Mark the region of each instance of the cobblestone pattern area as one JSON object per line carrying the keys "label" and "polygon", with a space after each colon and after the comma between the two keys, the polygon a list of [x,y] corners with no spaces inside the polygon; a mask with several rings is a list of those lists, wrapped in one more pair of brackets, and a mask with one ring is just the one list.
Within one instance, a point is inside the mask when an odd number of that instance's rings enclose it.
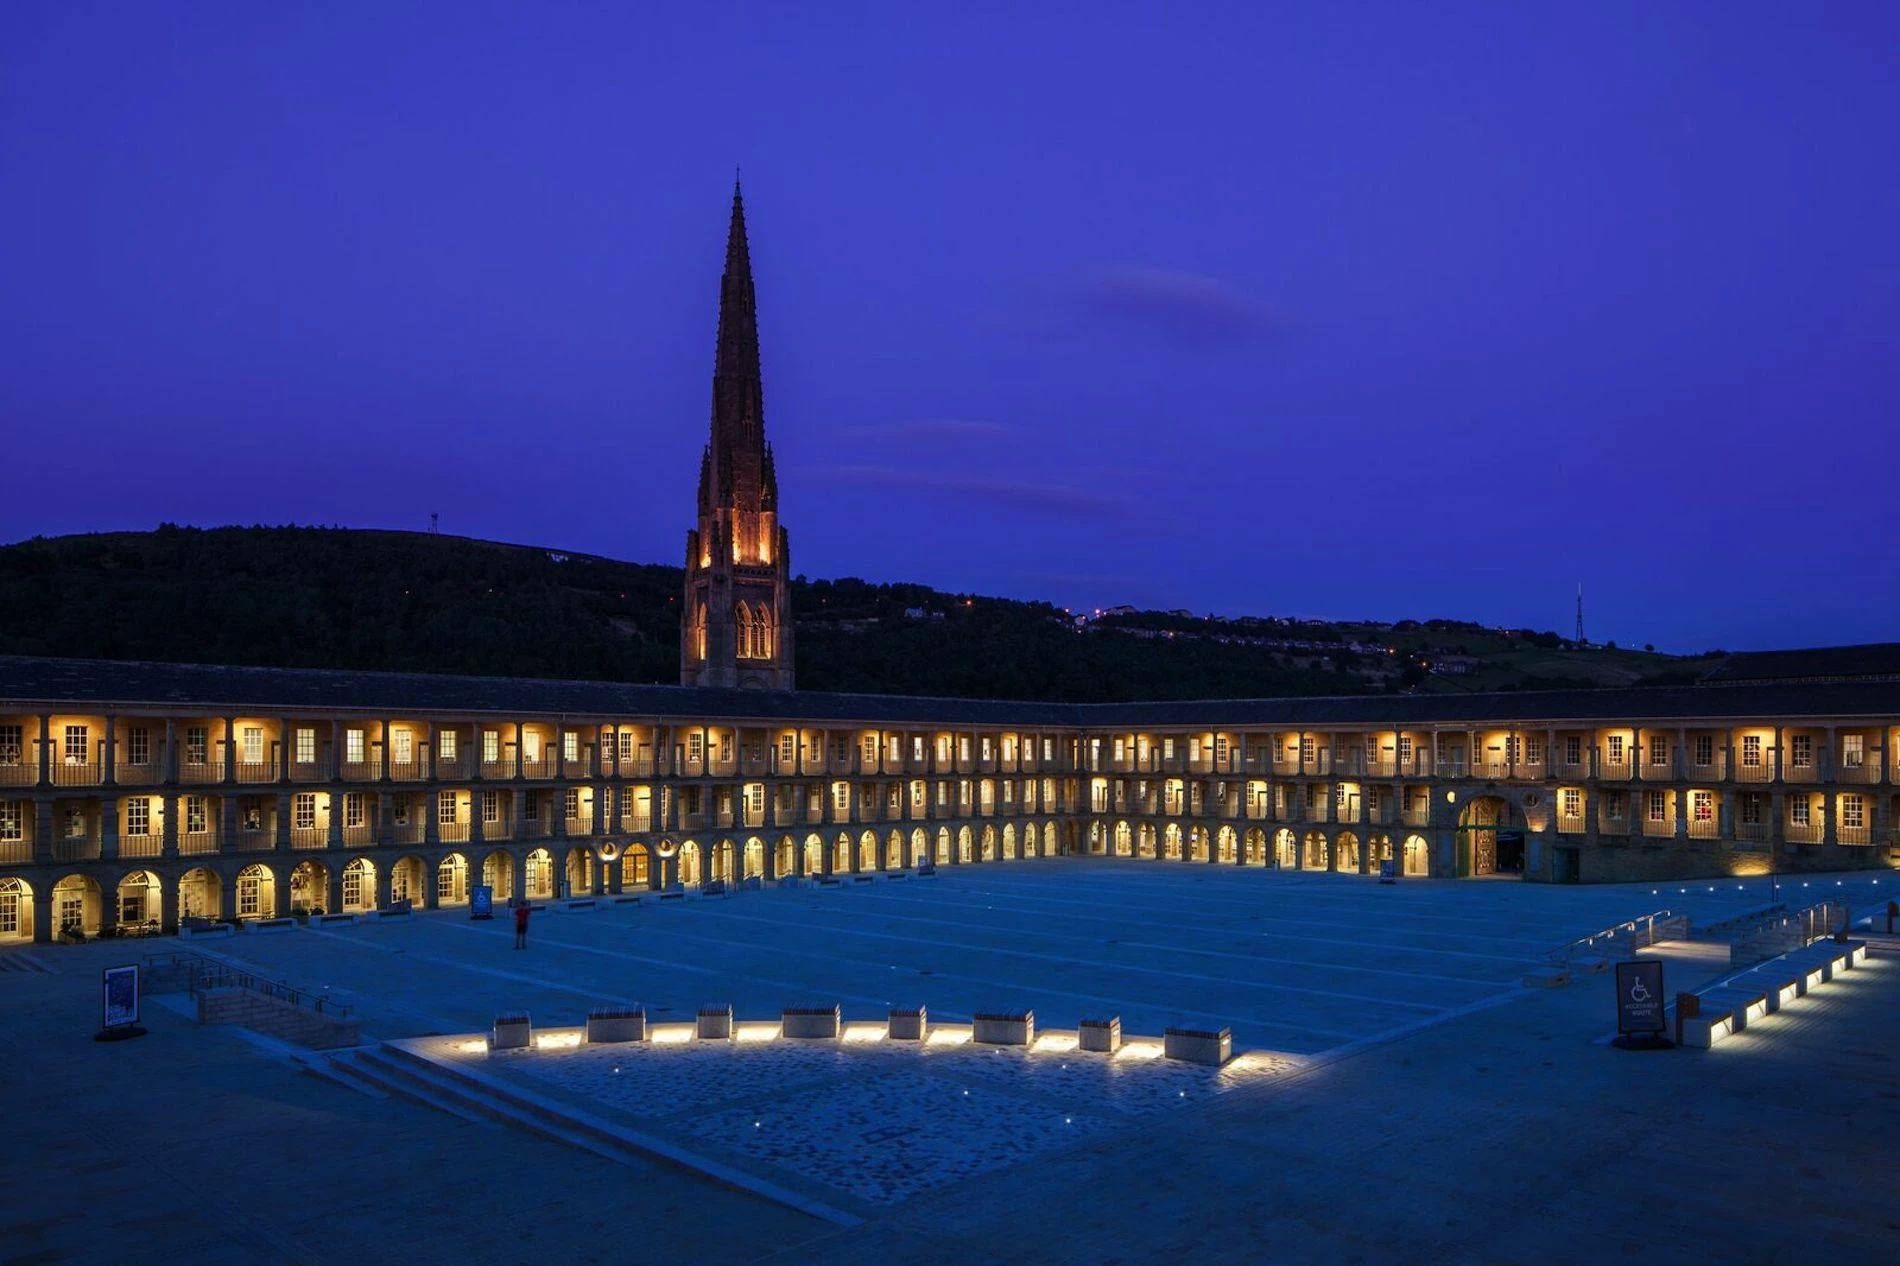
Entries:
{"label": "cobblestone pattern area", "polygon": [[1157,1043],[1133,1043],[1116,1056],[1077,1051],[1059,1038],[1036,1050],[982,1046],[967,1042],[809,1044],[791,1041],[558,1047],[487,1054],[464,1037],[417,1044],[431,1056],[558,1091],[567,1101],[582,1100],[603,1115],[791,1173],[868,1204],[887,1205],[1027,1161],[1113,1130],[1128,1120],[1184,1107],[1298,1067],[1298,1059],[1262,1053],[1249,1053],[1219,1069],[1165,1060]]}

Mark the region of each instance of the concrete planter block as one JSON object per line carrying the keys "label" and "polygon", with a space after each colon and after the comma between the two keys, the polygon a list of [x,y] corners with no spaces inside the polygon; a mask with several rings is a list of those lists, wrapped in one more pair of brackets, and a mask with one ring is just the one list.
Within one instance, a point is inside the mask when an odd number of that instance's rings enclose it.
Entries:
{"label": "concrete planter block", "polygon": [[1231,1030],[1225,1027],[1215,1030],[1204,1030],[1169,1027],[1164,1032],[1164,1054],[1167,1058],[1215,1066],[1224,1065],[1231,1057]]}
{"label": "concrete planter block", "polygon": [[853,877],[856,883],[870,883],[875,881],[877,877],[871,874],[860,874]]}
{"label": "concrete planter block", "polygon": [[563,911],[587,911],[595,909],[597,904],[596,899],[592,898],[581,898],[564,900],[558,903],[556,908]]}
{"label": "concrete planter block", "polygon": [[376,913],[378,920],[405,919],[411,917],[413,911],[411,902],[404,900],[379,909]]}
{"label": "concrete planter block", "polygon": [[358,916],[354,913],[337,913],[335,914],[320,914],[312,916],[311,922],[319,926],[326,926],[346,924],[355,924],[358,920]]}
{"label": "concrete planter block", "polygon": [[823,1039],[837,1040],[842,1030],[840,1005],[835,1004],[829,1007],[785,1008],[782,1013],[781,1035],[786,1038]]}
{"label": "concrete planter block", "polygon": [[208,925],[198,926],[183,925],[179,929],[178,935],[185,939],[214,939],[234,936],[235,929],[231,924],[213,923]]}
{"label": "concrete planter block", "polygon": [[889,1014],[887,1036],[892,1040],[923,1041],[927,1033],[927,1013],[925,1007],[920,1006],[913,1008],[893,1008]]}
{"label": "concrete planter block", "polygon": [[1033,1010],[1018,1012],[997,1013],[993,1012],[978,1012],[973,1018],[973,1041],[980,1043],[1019,1046],[1031,1046],[1035,1039],[1035,1023]]}
{"label": "concrete planter block", "polygon": [[703,1040],[730,1040],[733,1035],[733,1022],[731,1005],[720,1007],[703,1007],[698,1010],[696,1017],[696,1036]]}
{"label": "concrete planter block", "polygon": [[255,920],[247,925],[247,930],[254,932],[265,933],[288,932],[297,930],[300,925],[295,918],[288,917]]}
{"label": "concrete planter block", "polygon": [[590,1011],[587,1022],[585,1039],[588,1044],[639,1042],[646,1039],[646,1017],[643,1009],[597,1008]]}
{"label": "concrete planter block", "polygon": [[1080,1021],[1078,1032],[1078,1049],[1101,1052],[1113,1054],[1121,1046],[1121,1024],[1118,1016],[1101,1019],[1084,1019]]}
{"label": "concrete planter block", "polygon": [[639,905],[642,899],[639,895],[621,895],[612,898],[612,904],[618,906]]}
{"label": "concrete planter block", "polygon": [[498,1016],[494,1022],[491,1046],[492,1050],[528,1049],[532,1041],[532,1027],[530,1017],[526,1012]]}

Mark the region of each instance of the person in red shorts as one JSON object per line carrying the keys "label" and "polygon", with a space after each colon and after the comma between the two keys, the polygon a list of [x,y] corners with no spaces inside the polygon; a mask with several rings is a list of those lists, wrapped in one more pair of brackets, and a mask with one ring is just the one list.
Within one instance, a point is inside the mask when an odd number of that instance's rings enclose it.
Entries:
{"label": "person in red shorts", "polygon": [[530,908],[526,901],[522,901],[516,905],[514,913],[515,929],[515,949],[525,949],[526,939],[530,913]]}

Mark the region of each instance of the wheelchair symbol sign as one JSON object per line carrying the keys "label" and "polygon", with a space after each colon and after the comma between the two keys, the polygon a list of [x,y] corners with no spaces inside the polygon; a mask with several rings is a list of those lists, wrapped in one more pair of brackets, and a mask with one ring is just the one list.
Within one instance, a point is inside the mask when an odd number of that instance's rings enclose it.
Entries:
{"label": "wheelchair symbol sign", "polygon": [[1618,1033],[1659,1033],[1665,1031],[1663,964],[1655,959],[1616,963]]}

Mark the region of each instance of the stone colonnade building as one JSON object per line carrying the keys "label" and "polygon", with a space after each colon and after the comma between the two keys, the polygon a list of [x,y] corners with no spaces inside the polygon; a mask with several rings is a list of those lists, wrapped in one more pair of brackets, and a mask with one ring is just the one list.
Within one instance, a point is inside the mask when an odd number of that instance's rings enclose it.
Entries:
{"label": "stone colonnade building", "polygon": [[1254,867],[1446,878],[1511,874],[1543,883],[1732,876],[1893,865],[1900,798],[1900,682],[1848,682],[1506,694],[1079,705],[0,657],[0,938],[51,940],[62,930],[169,929],[188,915],[229,919],[466,903],[472,885],[488,884],[497,899],[557,897],[1088,855],[1176,864]]}

